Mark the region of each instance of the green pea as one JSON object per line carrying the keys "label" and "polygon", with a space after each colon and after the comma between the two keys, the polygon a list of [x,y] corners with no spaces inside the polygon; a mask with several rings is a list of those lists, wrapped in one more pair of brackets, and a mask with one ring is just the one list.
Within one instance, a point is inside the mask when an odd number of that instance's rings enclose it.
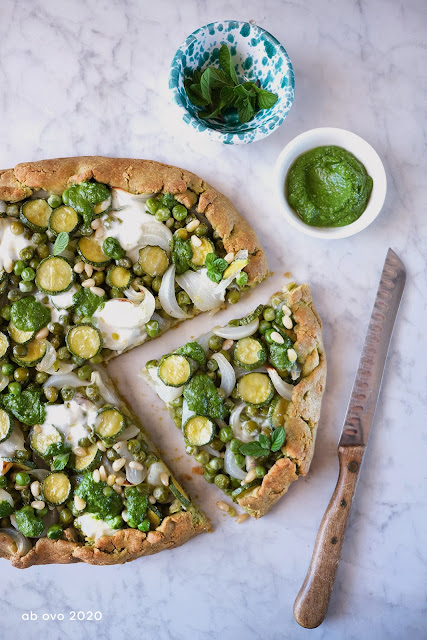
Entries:
{"label": "green pea", "polygon": [[43,259],[49,256],[49,247],[46,245],[48,244],[41,244],[37,246],[36,251],[39,258]]}
{"label": "green pea", "polygon": [[230,477],[224,474],[217,474],[215,477],[214,482],[218,488],[222,490],[227,489],[230,483]]}
{"label": "green pea", "polygon": [[248,275],[246,272],[242,271],[236,276],[235,283],[241,288],[246,286],[248,281]]}
{"label": "green pea", "polygon": [[177,301],[179,306],[187,305],[191,303],[191,301],[188,295],[185,291],[179,291],[177,295]]}
{"label": "green pea", "polygon": [[18,217],[19,215],[19,209],[18,205],[15,204],[11,205],[13,204],[6,206],[6,215],[9,217]]}
{"label": "green pea", "polygon": [[215,372],[218,368],[218,364],[216,360],[214,359],[209,359],[206,364],[208,371]]}
{"label": "green pea", "polygon": [[12,375],[14,371],[14,365],[13,365],[10,363],[4,363],[1,368],[2,372],[3,375],[8,376]]}
{"label": "green pea", "polygon": [[73,399],[75,393],[75,389],[72,386],[66,385],[61,389],[61,395],[64,401],[69,401]]}
{"label": "green pea", "polygon": [[266,472],[265,466],[259,465],[255,467],[255,470],[258,478],[262,478],[265,476]]}
{"label": "green pea", "polygon": [[47,534],[46,534],[49,539],[53,540],[57,540],[61,538],[63,533],[62,527],[61,526],[57,524],[52,524],[48,529]]}
{"label": "green pea", "polygon": [[84,365],[78,369],[77,372],[79,379],[84,380],[88,379],[91,375],[92,371],[92,368],[88,365]]}
{"label": "green pea", "polygon": [[40,518],[44,517],[48,512],[48,507],[45,506],[44,508],[37,510],[37,516]]}
{"label": "green pea", "polygon": [[58,195],[54,194],[53,194],[48,197],[47,201],[50,207],[55,208],[59,207],[62,203],[62,197]]}
{"label": "green pea", "polygon": [[19,367],[15,369],[14,374],[14,379],[18,382],[22,383],[27,382],[30,376],[30,372],[28,368],[24,367]]}
{"label": "green pea", "polygon": [[73,520],[73,515],[70,509],[66,507],[60,510],[59,517],[61,523],[66,525],[71,523]]}
{"label": "green pea", "polygon": [[249,420],[244,424],[243,428],[246,433],[250,435],[254,434],[259,428],[257,423],[253,420]]}
{"label": "green pea", "polygon": [[159,486],[154,488],[153,493],[154,498],[160,503],[163,504],[171,501],[171,494],[168,488],[164,486]]}
{"label": "green pea", "polygon": [[152,290],[157,293],[160,289],[161,284],[162,280],[161,276],[157,276],[153,278],[151,286]]}
{"label": "green pea", "polygon": [[35,382],[40,385],[42,385],[48,380],[49,376],[47,373],[43,372],[37,372],[35,378]]}
{"label": "green pea", "polygon": [[30,262],[29,266],[33,269],[36,270],[38,267],[40,263],[40,260],[36,258],[33,258]]}
{"label": "green pea", "polygon": [[216,352],[220,350],[224,341],[224,339],[219,336],[214,335],[209,338],[209,340],[208,345],[210,350]]}
{"label": "green pea", "polygon": [[26,486],[30,483],[30,477],[27,473],[23,472],[20,472],[16,474],[15,479],[15,483],[19,486],[25,487]]}
{"label": "green pea", "polygon": [[86,387],[85,391],[86,395],[89,399],[93,400],[98,397],[99,393],[99,389],[98,389],[97,385],[91,384]]}
{"label": "green pea", "polygon": [[184,397],[180,396],[179,397],[173,400],[169,403],[170,405],[171,406],[175,408],[180,407],[183,405],[183,398]]}
{"label": "green pea", "polygon": [[17,300],[21,299],[22,296],[19,290],[15,289],[11,289],[13,290],[9,291],[7,296],[8,300],[12,302],[16,302]]}
{"label": "green pea", "polygon": [[89,437],[83,437],[78,440],[78,445],[81,447],[86,448],[90,446],[91,444],[91,439],[90,441]]}
{"label": "green pea", "polygon": [[120,258],[117,262],[118,266],[119,266],[126,269],[130,269],[132,266],[132,261],[127,257],[122,257],[124,258]]}
{"label": "green pea", "polygon": [[264,336],[265,340],[269,343],[272,344],[274,341],[271,336],[271,335],[274,331],[274,329],[272,328],[270,328],[265,331]]}
{"label": "green pea", "polygon": [[44,387],[44,394],[46,398],[49,403],[52,403],[56,401],[58,397],[58,391],[55,387],[51,387],[47,386],[49,387]]}
{"label": "green pea", "polygon": [[6,305],[2,307],[0,311],[0,315],[4,320],[9,321],[10,321],[11,315],[11,307],[10,305]]}
{"label": "green pea", "polygon": [[144,275],[144,271],[141,265],[138,262],[134,264],[132,268],[133,271],[136,276],[141,277]]}
{"label": "green pea", "polygon": [[207,471],[205,471],[203,475],[204,479],[209,483],[214,483],[215,478],[216,474],[215,473],[211,473]]}
{"label": "green pea", "polygon": [[241,486],[241,481],[236,478],[231,478],[231,486],[233,489],[238,488]]}
{"label": "green pea", "polygon": [[65,346],[63,346],[59,348],[57,353],[58,359],[62,361],[66,361],[70,359],[71,357],[71,355],[67,347]]}
{"label": "green pea", "polygon": [[132,439],[127,442],[127,446],[128,450],[132,453],[137,453],[140,451],[141,447],[141,443],[136,439]]}
{"label": "green pea", "polygon": [[182,205],[175,205],[172,209],[172,214],[175,220],[180,221],[184,220],[186,217],[188,212],[187,211],[186,207]]}
{"label": "green pea", "polygon": [[22,281],[19,284],[19,290],[23,293],[29,293],[33,291],[34,290],[34,286],[32,282],[28,282]]}
{"label": "green pea", "polygon": [[148,468],[154,463],[158,461],[158,459],[156,455],[154,453],[150,452],[147,456],[146,458],[146,462],[145,463],[147,468]]}
{"label": "green pea", "polygon": [[220,350],[220,353],[225,357],[228,362],[231,362],[231,356],[229,352],[230,351],[224,350]]}
{"label": "green pea", "polygon": [[230,450],[234,453],[236,454],[239,453],[240,447],[243,443],[239,439],[235,438],[233,438],[230,442]]}
{"label": "green pea", "polygon": [[95,285],[99,287],[99,286],[103,284],[105,279],[105,273],[102,271],[98,271],[93,273],[92,277],[95,282]]}
{"label": "green pea", "polygon": [[245,456],[239,453],[235,453],[237,454],[234,454],[234,460],[237,466],[238,466],[241,468],[244,466],[245,462]]}
{"label": "green pea", "polygon": [[23,269],[21,273],[21,277],[24,282],[29,282],[35,279],[35,271],[31,267],[27,267]]}
{"label": "green pea", "polygon": [[145,326],[148,337],[152,338],[156,337],[159,333],[160,329],[158,321],[154,320],[147,322]]}
{"label": "green pea", "polygon": [[213,457],[206,466],[206,470],[207,470],[211,472],[216,472],[221,470],[224,466],[224,460],[221,458],[217,457]]}
{"label": "green pea", "polygon": [[143,532],[148,532],[150,529],[150,520],[147,518],[146,518],[138,525],[138,529]]}
{"label": "green pea", "polygon": [[[71,359],[72,363],[79,367],[81,367],[85,362],[85,360],[84,359],[79,357],[80,356],[72,355]],[[53,338],[50,340],[52,344]]]}
{"label": "green pea", "polygon": [[110,486],[106,486],[105,488],[104,486],[103,492],[104,496],[109,497],[110,497],[114,494],[114,490]]}
{"label": "green pea", "polygon": [[92,235],[93,234],[93,230],[90,225],[85,225],[81,227],[80,230],[81,235],[87,237]]}
{"label": "green pea", "polygon": [[149,213],[153,215],[156,213],[160,206],[160,202],[154,198],[149,198],[146,202],[146,208]]}
{"label": "green pea", "polygon": [[263,335],[265,334],[267,330],[271,329],[271,323],[264,320],[260,322],[259,327],[259,332]]}
{"label": "green pea", "polygon": [[32,238],[31,239],[34,244],[39,245],[43,243],[46,243],[47,239],[47,237],[45,233],[43,233],[35,232],[32,236]]}
{"label": "green pea", "polygon": [[234,289],[231,290],[226,293],[226,301],[231,304],[234,304],[238,302],[240,298],[240,294],[238,290]]}
{"label": "green pea", "polygon": [[19,255],[21,260],[28,261],[32,259],[34,255],[34,249],[31,247],[26,247],[21,250]]}
{"label": "green pea", "polygon": [[12,221],[10,225],[10,231],[15,235],[22,235],[23,232],[24,234],[24,226],[21,222],[17,221]]}
{"label": "green pea", "polygon": [[8,482],[6,476],[0,476],[0,488],[5,488],[7,486]]}
{"label": "green pea", "polygon": [[207,451],[201,451],[195,456],[195,460],[202,466],[205,466],[209,463],[210,457]]}
{"label": "green pea", "polygon": [[233,431],[231,427],[230,426],[226,426],[221,428],[219,434],[219,438],[222,442],[226,443],[232,440],[233,436]]}
{"label": "green pea", "polygon": [[275,318],[275,311],[272,307],[268,307],[264,309],[263,313],[263,317],[265,321],[272,322]]}
{"label": "green pea", "polygon": [[224,446],[224,445],[219,438],[215,437],[211,443],[210,442],[210,447],[217,451],[220,451]]}
{"label": "green pea", "polygon": [[22,260],[17,260],[14,265],[13,271],[17,276],[21,276],[22,273],[26,267],[26,265],[24,261]]}
{"label": "green pea", "polygon": [[196,236],[201,237],[206,236],[208,232],[208,227],[206,224],[202,223],[195,229],[195,231],[194,232]]}
{"label": "green pea", "polygon": [[113,449],[112,448],[107,450],[106,455],[108,460],[113,461],[119,458],[120,457],[118,453]]}
{"label": "green pea", "polygon": [[150,288],[153,280],[153,277],[147,274],[148,275],[142,276],[142,283],[146,286]]}
{"label": "green pea", "polygon": [[[100,364],[103,362],[103,358],[101,354],[98,354],[89,359],[89,361],[93,364]],[[80,364],[82,364],[81,362]]]}
{"label": "green pea", "polygon": [[8,385],[8,389],[11,394],[14,395],[19,395],[21,392],[21,386],[19,382],[10,382]]}
{"label": "green pea", "polygon": [[155,215],[155,219],[161,222],[164,222],[169,219],[170,215],[171,215],[170,210],[166,207],[159,207],[156,212]]}

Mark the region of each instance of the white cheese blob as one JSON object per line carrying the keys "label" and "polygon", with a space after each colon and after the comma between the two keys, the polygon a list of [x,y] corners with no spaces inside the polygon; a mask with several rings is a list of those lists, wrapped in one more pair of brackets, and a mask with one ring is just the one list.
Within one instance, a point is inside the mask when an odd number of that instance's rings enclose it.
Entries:
{"label": "white cheese blob", "polygon": [[72,448],[77,447],[80,439],[88,436],[88,430],[86,426],[92,427],[95,421],[97,414],[97,409],[95,405],[85,398],[76,394],[78,398],[63,403],[65,404],[54,404],[46,406],[46,418],[43,427],[48,426],[53,426],[63,434],[65,443]]}
{"label": "white cheese blob", "polygon": [[19,255],[21,250],[29,246],[36,246],[32,242],[24,237],[24,234],[16,235],[11,232],[11,224],[12,220],[9,218],[0,218],[0,244],[1,248],[0,255],[0,270],[4,268],[8,269],[13,262],[19,259]]}
{"label": "white cheese blob", "polygon": [[54,296],[50,296],[50,302],[55,308],[60,310],[63,309],[67,309],[73,305],[73,295],[79,290],[75,283],[71,288],[67,291]]}
{"label": "white cheese blob", "polygon": [[143,301],[137,304],[126,298],[112,299],[107,301],[103,308],[97,309],[93,316],[104,340],[104,345],[108,348],[120,352],[133,345],[143,342],[146,338],[145,324],[149,321],[155,310],[155,300],[150,291],[144,289],[145,295]]}
{"label": "white cheese blob", "polygon": [[12,433],[9,438],[4,441],[0,443],[0,475],[3,475],[2,471],[3,465],[3,460],[14,456],[17,450],[24,450],[24,437],[21,430],[19,426],[15,423]]}
{"label": "white cheese blob", "polygon": [[111,528],[105,521],[96,518],[94,514],[89,513],[85,513],[75,519],[75,523],[81,530],[85,537],[94,540],[102,536],[111,536],[120,530]]}
{"label": "white cheese blob", "polygon": [[5,501],[9,503],[12,507],[14,506],[14,502],[12,496],[5,490],[0,488],[0,503]]}

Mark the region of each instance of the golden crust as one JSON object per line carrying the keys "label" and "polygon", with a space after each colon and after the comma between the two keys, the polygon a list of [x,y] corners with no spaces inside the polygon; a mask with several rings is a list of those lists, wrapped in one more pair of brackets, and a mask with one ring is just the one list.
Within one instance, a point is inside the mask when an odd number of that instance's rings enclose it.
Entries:
{"label": "golden crust", "polygon": [[181,202],[187,206],[194,206],[197,202],[197,210],[204,214],[223,240],[226,252],[233,252],[248,249],[250,261],[245,270],[248,274],[248,284],[253,285],[263,280],[268,275],[268,267],[265,255],[260,245],[256,234],[249,224],[236,210],[228,199],[193,173],[176,167],[148,160],[140,160],[121,158],[109,158],[97,156],[62,158],[19,164],[13,169],[0,172],[0,199],[9,202],[16,202],[30,195],[34,191],[41,189],[54,193],[61,194],[69,185],[93,178],[99,182],[137,194],[149,194],[163,191],[172,193]]}
{"label": "golden crust", "polygon": [[282,295],[291,310],[295,322],[294,331],[296,339],[294,347],[298,355],[298,361],[302,366],[302,379],[294,388],[291,402],[288,405],[285,425],[286,431],[286,441],[282,449],[285,457],[278,460],[265,476],[261,485],[243,495],[238,504],[256,518],[263,516],[288,489],[291,483],[308,472],[313,455],[315,441],[326,377],[326,360],[323,346],[321,321],[313,306],[309,285],[304,284],[286,291]]}
{"label": "golden crust", "polygon": [[182,512],[166,517],[157,529],[146,534],[135,529],[125,529],[119,531],[111,537],[105,536],[98,538],[93,545],[88,545],[78,542],[63,540],[54,541],[47,538],[40,538],[30,551],[21,557],[17,552],[16,545],[10,536],[0,531],[0,556],[9,559],[14,567],[21,568],[27,568],[34,565],[55,564],[66,564],[80,562],[96,565],[122,564],[140,557],[153,554],[163,550],[178,547],[203,531],[210,531],[211,527],[208,521],[200,518],[195,522],[190,512]]}

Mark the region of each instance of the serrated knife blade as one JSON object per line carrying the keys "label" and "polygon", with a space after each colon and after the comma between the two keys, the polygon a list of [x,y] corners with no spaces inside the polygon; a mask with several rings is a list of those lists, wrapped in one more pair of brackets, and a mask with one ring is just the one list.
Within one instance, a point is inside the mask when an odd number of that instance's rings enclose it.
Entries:
{"label": "serrated knife blade", "polygon": [[294,617],[300,625],[307,628],[315,628],[321,624],[327,612],[342,548],[346,528],[356,488],[362,461],[373,421],[390,341],[406,280],[406,271],[399,257],[389,248],[384,264],[379,285],[350,399],[346,416],[338,445],[339,471],[338,481],[319,528],[309,569],[294,604]]}

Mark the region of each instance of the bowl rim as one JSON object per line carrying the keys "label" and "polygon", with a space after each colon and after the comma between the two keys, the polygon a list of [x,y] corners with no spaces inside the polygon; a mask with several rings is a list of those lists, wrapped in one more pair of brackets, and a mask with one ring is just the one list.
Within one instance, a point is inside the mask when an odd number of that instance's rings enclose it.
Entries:
{"label": "bowl rim", "polygon": [[285,59],[290,82],[291,93],[288,107],[277,114],[277,121],[273,129],[267,128],[268,120],[261,124],[236,132],[222,132],[208,126],[200,132],[209,135],[210,138],[222,142],[225,137],[231,136],[239,142],[246,142],[238,136],[250,131],[254,132],[254,136],[249,142],[253,142],[268,136],[276,130],[283,122],[290,110],[294,100],[295,84],[295,75],[290,57],[285,48],[271,33],[262,27],[249,21],[233,20],[219,20],[211,22],[198,28],[189,35],[181,44],[176,51],[171,62],[169,76],[169,89],[172,91],[173,101],[187,116],[185,119],[186,124],[191,125],[195,130],[201,124],[201,120],[190,113],[183,103],[179,94],[178,87],[178,83],[174,77],[172,70],[181,63],[181,59],[190,45],[197,40],[199,34],[205,32],[210,27],[215,27],[219,24],[226,24],[232,22],[240,26],[247,24],[252,28],[260,32],[273,44],[278,48],[281,56]]}
{"label": "bowl rim", "polygon": [[[382,209],[385,199],[387,188],[387,181],[385,169],[382,160],[376,151],[364,138],[346,129],[331,127],[320,127],[305,131],[294,138],[283,148],[276,161],[274,171],[274,181],[282,215],[293,227],[310,236],[329,240],[349,237],[361,231],[370,225],[376,218]],[[284,186],[288,171],[292,163],[303,153],[316,147],[328,145],[340,146],[354,155],[365,167],[373,182],[372,192],[366,208],[359,218],[351,224],[341,227],[314,227],[307,225],[289,205],[286,198]]]}

